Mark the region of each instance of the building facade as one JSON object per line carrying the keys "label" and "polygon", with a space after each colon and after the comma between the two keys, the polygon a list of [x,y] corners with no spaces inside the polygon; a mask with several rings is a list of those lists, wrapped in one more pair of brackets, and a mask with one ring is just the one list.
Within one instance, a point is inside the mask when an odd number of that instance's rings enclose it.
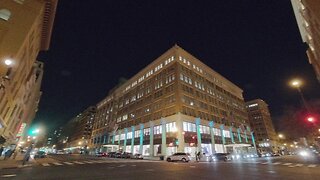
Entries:
{"label": "building facade", "polygon": [[15,144],[28,126],[34,118],[41,95],[40,88],[43,70],[43,64],[36,60],[39,52],[48,50],[49,46],[52,28],[57,4],[57,0],[0,0],[0,144]]}
{"label": "building facade", "polygon": [[318,80],[320,83],[320,10],[320,1],[314,0],[291,0],[291,1],[298,26],[301,36],[302,40],[308,45],[307,54],[309,61],[309,63],[313,65]]}
{"label": "building facade", "polygon": [[170,155],[175,152],[188,152],[193,156],[197,150],[207,154],[218,152],[247,153],[253,149],[254,143],[249,124],[241,89],[216,72],[180,47],[176,45],[162,55],[119,87],[112,90],[107,97],[97,104],[97,113],[93,128],[91,143],[91,148],[97,151],[112,151],[116,150],[142,154],[147,156]]}
{"label": "building facade", "polygon": [[92,129],[96,112],[96,107],[94,106],[90,106],[90,107],[86,109],[86,110],[79,114],[70,121],[68,123],[63,129],[63,136],[60,136],[63,138],[62,143],[64,139],[65,141],[65,145],[64,149],[70,151],[74,153],[84,152],[87,148],[89,144],[91,137]]}
{"label": "building facade", "polygon": [[256,99],[251,101],[246,102],[246,106],[248,113],[249,117],[250,125],[254,133],[256,142],[257,142],[258,150],[262,152],[274,152],[278,150],[278,138],[276,133],[272,122],[271,117],[267,103],[260,99]]}

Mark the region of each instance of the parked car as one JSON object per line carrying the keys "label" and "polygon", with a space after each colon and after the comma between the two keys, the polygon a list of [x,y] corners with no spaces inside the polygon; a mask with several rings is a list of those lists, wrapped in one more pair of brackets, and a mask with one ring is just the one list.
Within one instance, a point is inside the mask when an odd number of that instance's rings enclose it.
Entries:
{"label": "parked car", "polygon": [[46,156],[46,152],[43,151],[39,151],[35,153],[34,158],[45,158]]}
{"label": "parked car", "polygon": [[232,159],[230,154],[228,153],[216,153],[212,155],[213,162],[214,161],[228,161]]}
{"label": "parked car", "polygon": [[114,158],[116,153],[117,152],[109,152],[107,155],[107,157]]}
{"label": "parked car", "polygon": [[131,155],[132,160],[133,159],[143,159],[143,155],[138,153],[137,153],[133,155]]}
{"label": "parked car", "polygon": [[177,161],[189,162],[191,158],[190,154],[186,153],[176,153],[172,155],[167,157],[167,159],[166,159],[168,162]]}
{"label": "parked car", "polygon": [[131,158],[132,153],[131,155],[131,153],[123,152],[121,156],[121,158]]}
{"label": "parked car", "polygon": [[96,152],[96,157],[107,157],[107,153],[105,152],[98,152],[97,154]]}
{"label": "parked car", "polygon": [[115,153],[114,157],[117,158],[121,158],[122,156],[123,155],[119,152],[117,153]]}

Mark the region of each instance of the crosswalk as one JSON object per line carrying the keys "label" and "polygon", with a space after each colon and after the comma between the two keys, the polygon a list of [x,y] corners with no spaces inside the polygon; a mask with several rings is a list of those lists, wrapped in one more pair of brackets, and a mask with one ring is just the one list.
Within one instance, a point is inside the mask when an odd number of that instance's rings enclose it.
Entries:
{"label": "crosswalk", "polygon": [[269,165],[279,165],[286,166],[290,168],[303,167],[313,168],[320,167],[320,164],[306,164],[296,163],[280,162],[270,162],[266,161],[268,162],[259,162],[254,164]]}
{"label": "crosswalk", "polygon": [[[40,165],[45,167],[54,166],[73,165],[79,165],[92,164],[109,163],[124,163],[141,162],[154,162],[152,161],[146,161],[142,160],[132,161],[110,161],[94,160],[88,160],[84,161],[69,161],[61,162],[63,161],[55,162],[41,163]],[[124,167],[124,165],[121,165],[119,166]],[[135,166],[137,165],[133,165],[131,166]]]}

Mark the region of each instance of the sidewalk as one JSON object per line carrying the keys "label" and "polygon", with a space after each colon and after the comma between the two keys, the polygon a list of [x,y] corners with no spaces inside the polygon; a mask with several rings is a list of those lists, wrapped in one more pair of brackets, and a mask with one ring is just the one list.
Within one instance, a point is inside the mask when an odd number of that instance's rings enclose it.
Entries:
{"label": "sidewalk", "polygon": [[33,165],[35,161],[31,158],[29,160],[25,165],[22,165],[22,161],[24,157],[24,154],[21,154],[17,155],[15,159],[12,159],[12,155],[10,159],[8,159],[4,160],[4,156],[1,156],[0,159],[0,170],[3,169],[12,169],[25,167],[29,167]]}

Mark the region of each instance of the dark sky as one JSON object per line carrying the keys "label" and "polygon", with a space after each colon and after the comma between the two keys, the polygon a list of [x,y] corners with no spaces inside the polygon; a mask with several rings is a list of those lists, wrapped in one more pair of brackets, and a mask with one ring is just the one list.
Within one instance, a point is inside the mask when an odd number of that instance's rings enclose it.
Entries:
{"label": "dark sky", "polygon": [[290,1],[276,0],[208,1],[175,0],[141,1],[123,0],[119,1],[97,0],[93,1],[75,0],[59,0],[53,31],[50,50],[39,55],[39,59],[45,62],[45,71],[42,88],[43,94],[35,123],[44,122],[49,128],[66,122],[89,106],[94,105],[105,97],[110,89],[116,85],[120,77],[130,78],[176,43],[219,73],[244,90],[245,101],[257,98],[264,99],[269,105],[273,117],[280,116],[287,105],[299,105],[299,94],[287,85],[288,80],[293,77],[298,76],[306,80],[303,90],[307,100],[320,99],[320,85],[316,80],[312,67],[308,62],[305,52],[306,47],[302,42],[296,23]]}

